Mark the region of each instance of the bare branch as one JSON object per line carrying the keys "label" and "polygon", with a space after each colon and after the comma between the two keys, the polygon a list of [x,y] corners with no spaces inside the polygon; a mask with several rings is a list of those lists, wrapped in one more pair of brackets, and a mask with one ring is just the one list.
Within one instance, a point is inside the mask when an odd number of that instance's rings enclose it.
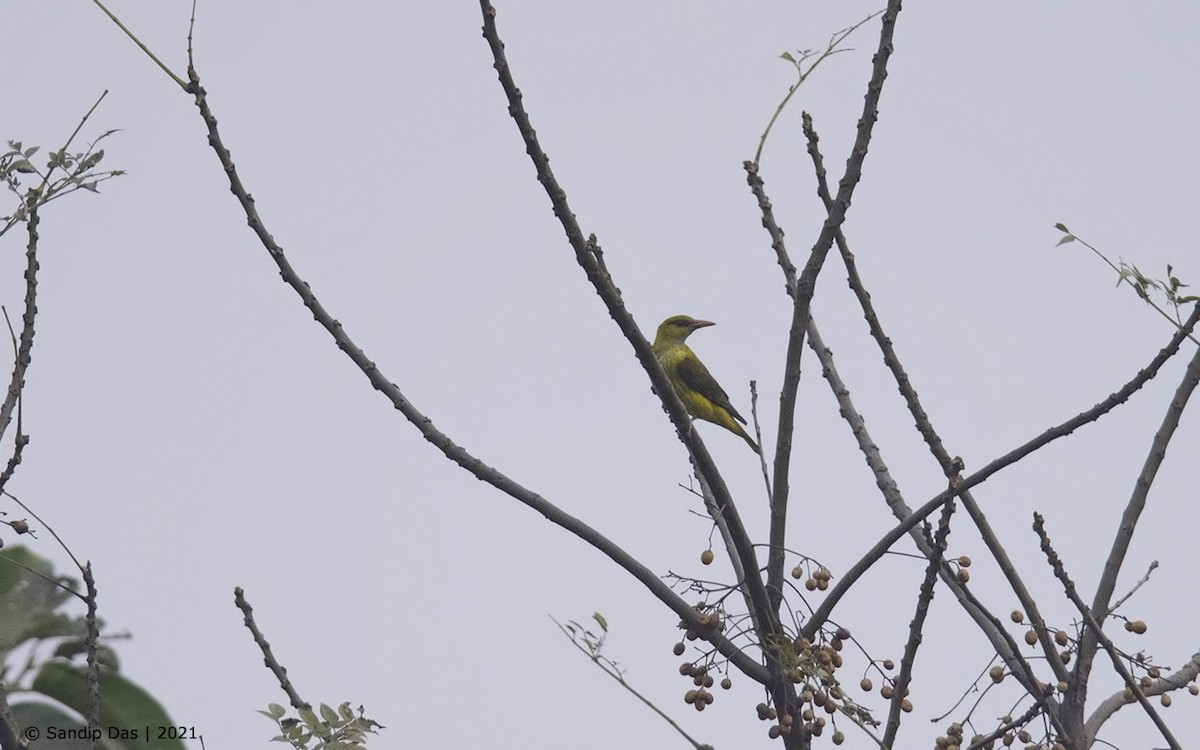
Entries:
{"label": "bare branch", "polygon": [[87,610],[86,618],[87,628],[87,651],[88,725],[91,730],[98,734],[101,730],[100,716],[101,706],[100,685],[100,667],[97,650],[99,639],[99,625],[97,617],[97,591],[90,561],[81,567],[81,569],[87,593],[85,599]]}
{"label": "bare branch", "polygon": [[[788,494],[786,486],[790,480],[788,466],[776,460],[774,464],[774,476],[768,483],[769,488],[773,482],[775,490],[770,492],[770,520],[768,538],[767,589],[772,598],[771,607],[777,613],[781,605],[784,574],[786,533],[786,523],[788,508]],[[796,283],[795,268],[787,252],[784,240],[784,232],[775,219],[772,205],[766,194],[763,182],[751,162],[746,162],[747,181],[758,203],[762,217],[762,224],[771,238],[771,245],[785,278],[785,288],[790,296],[795,296]],[[792,437],[790,433],[786,436],[780,435],[777,444],[777,454],[782,451],[790,454],[792,447]],[[798,383],[800,362],[798,357],[787,361],[787,368],[795,368]],[[763,445],[761,436],[756,429],[759,445]],[[766,455],[765,449],[761,455],[765,463]]]}
{"label": "bare branch", "polygon": [[797,392],[800,379],[800,360],[815,282],[838,228],[844,221],[867,154],[874,125],[878,117],[878,104],[892,49],[892,36],[901,5],[900,0],[891,0],[883,17],[880,37],[856,138],[839,191],[835,207],[831,209],[799,281],[795,275],[795,267],[787,253],[783,239],[784,233],[775,220],[771,204],[765,193],[757,159],[744,162],[748,183],[758,203],[778,261],[784,273],[786,290],[793,300],[793,315],[788,341],[775,455],[767,572],[767,587],[773,598],[771,609],[777,614],[781,599],[784,559],[783,550],[790,483],[789,478]]}
{"label": "bare branch", "polygon": [[[863,310],[871,335],[881,350],[885,364],[891,372],[915,422],[915,426],[929,447],[931,452],[948,478],[956,476],[961,469],[961,462],[951,456],[944,446],[907,375],[889,338],[884,332],[868,292],[857,270],[856,261],[840,228],[835,239],[847,271],[849,284]],[[1017,597],[1039,636],[1039,642],[1050,666],[1059,680],[1067,679],[1067,670],[1058,658],[1039,608],[980,507],[968,490],[960,495],[967,514],[976,525],[985,544]],[[809,115],[805,113],[802,126],[808,142],[808,152],[812,158],[817,182],[817,191],[828,211],[832,205],[818,137]],[[1000,651],[1019,679],[1032,678],[1032,673],[1015,667],[1013,655],[1006,656]],[[891,505],[901,519],[905,517],[898,511],[911,512],[901,503]],[[1037,691],[1034,683],[1024,685],[1032,693]],[[985,622],[976,618],[977,623],[984,627]],[[994,633],[989,637],[995,642]]]}
{"label": "bare branch", "polygon": [[936,580],[941,569],[950,531],[950,523],[956,505],[951,501],[944,505],[934,538],[933,553],[929,558],[924,577],[920,588],[915,612],[909,628],[909,635],[901,662],[901,667],[896,679],[882,743],[883,747],[894,747],[895,738],[900,726],[900,717],[903,702],[907,694],[917,651],[922,641],[923,628],[934,593]]}
{"label": "bare branch", "polygon": [[[1142,692],[1148,697],[1164,694],[1185,687],[1200,675],[1200,652],[1196,652],[1184,666],[1170,675],[1153,680],[1149,687],[1142,688]],[[1085,746],[1091,746],[1104,723],[1119,710],[1131,701],[1125,697],[1124,689],[1106,698],[1092,713],[1085,723]]]}
{"label": "bare branch", "polygon": [[[758,571],[759,566],[753,544],[734,506],[730,492],[696,431],[691,428],[691,420],[654,355],[651,346],[624,305],[620,293],[598,255],[595,237],[585,237],[567,201],[566,194],[551,169],[548,157],[542,149],[523,103],[523,96],[514,81],[495,22],[496,11],[488,0],[480,0],[484,22],[483,33],[493,54],[494,66],[509,102],[509,112],[517,126],[541,183],[551,201],[554,213],[561,223],[578,262],[634,350],[699,471],[703,472],[736,543],[738,557],[746,571]],[[757,610],[758,621],[768,628],[765,634],[779,632],[778,617],[770,608],[765,586],[757,574],[745,579],[745,594],[750,608]]]}
{"label": "bare branch", "polygon": [[[769,678],[764,667],[714,630],[704,627],[698,622],[696,612],[650,570],[606,537],[586,524],[482,461],[455,443],[435,426],[430,418],[417,409],[348,335],[341,324],[326,310],[307,284],[294,269],[258,214],[254,201],[241,181],[230,153],[221,139],[216,120],[194,67],[189,65],[190,89],[209,132],[209,142],[224,169],[233,193],[241,205],[250,226],[279,269],[282,280],[294,289],[319,324],[329,332],[339,347],[364,374],[375,389],[379,391],[445,456],[475,476],[528,506],[556,524],[598,549],[631,574],[686,622],[697,627],[698,632],[749,677],[761,681]],[[689,430],[689,445],[701,445],[694,430]],[[667,393],[674,395],[662,374]],[[703,455],[711,467],[711,458],[704,450]],[[646,343],[649,361],[655,361]],[[767,598],[759,580],[763,602]],[[684,408],[674,399],[681,412]]]}
{"label": "bare branch", "polygon": [[752,191],[757,197],[780,264],[784,271],[787,289],[793,300],[793,313],[789,332],[783,383],[781,388],[779,426],[775,453],[770,546],[771,562],[768,566],[769,583],[782,581],[781,543],[788,499],[792,439],[800,374],[800,361],[816,280],[837,232],[844,221],[868,151],[891,53],[894,28],[901,6],[900,0],[890,0],[882,19],[880,36],[856,137],[836,199],[830,210],[799,279],[794,279],[794,268],[783,247],[783,233],[775,223],[758,174],[758,164],[748,161],[744,165]]}
{"label": "bare branch", "polygon": [[1096,420],[1127,400],[1157,374],[1165,362],[1177,352],[1182,340],[1187,337],[1200,319],[1200,305],[1197,305],[1182,328],[1176,332],[1166,346],[1131,380],[1115,392],[1091,408],[1044,432],[1007,453],[995,459],[954,486],[938,494],[921,506],[884,536],[864,557],[841,576],[812,617],[826,620],[835,605],[857,580],[897,540],[950,499],[983,482],[999,471],[1013,464],[1056,439],[1063,437]]}
{"label": "bare branch", "polygon": [[[27,256],[27,264],[24,276],[26,283],[25,306],[22,318],[22,328],[14,359],[14,367],[5,399],[0,406],[0,437],[4,434],[11,421],[13,412],[18,407],[25,382],[25,375],[31,360],[31,352],[35,331],[34,326],[37,310],[37,274],[39,267],[37,252],[39,237],[38,229],[40,222],[36,200],[31,195],[29,208]],[[18,419],[17,451],[28,441],[22,433]],[[0,481],[0,491],[4,484]],[[16,457],[19,461],[19,452]]]}
{"label": "bare branch", "polygon": [[243,613],[245,625],[251,633],[264,656],[264,663],[277,678],[281,687],[287,695],[292,706],[297,710],[310,709],[311,705],[300,697],[287,675],[287,669],[282,666],[275,657],[269,643],[257,626],[253,616],[253,608],[244,597],[244,590],[240,587],[235,587],[235,604]]}
{"label": "bare branch", "polygon": [[[822,367],[822,371],[838,403],[839,411],[850,426],[861,451],[876,478],[876,484],[893,513],[901,520],[911,517],[912,511],[904,500],[846,387],[839,374],[831,352],[824,344],[814,321],[809,320],[808,341]],[[943,565],[939,570],[942,580],[1008,666],[1016,679],[1050,712],[1051,720],[1057,722],[1057,704],[1040,693],[1034,670],[1002,623]],[[801,630],[802,636],[812,639],[833,610],[824,604],[809,619]],[[914,525],[908,532],[919,550],[929,559],[940,557],[931,539]],[[860,563],[866,569],[882,558],[896,540],[886,544],[877,544]],[[835,591],[845,591],[850,588],[839,583]],[[950,481],[959,482],[960,478],[956,476]]]}
{"label": "bare branch", "polygon": [[[1087,629],[1109,655],[1115,670],[1119,675],[1173,750],[1182,750],[1182,748],[1158,713],[1147,699],[1137,681],[1130,673],[1123,663],[1120,655],[1107,637],[1091,611],[1079,596],[1074,585],[1052,545],[1044,526],[1044,518],[1035,512],[1033,527],[1039,538],[1042,549],[1056,576],[1063,585],[1065,593],[1081,614]],[[1086,696],[1086,682],[1076,682],[1069,685],[1068,693],[1077,693]]]}
{"label": "bare branch", "polygon": [[[1188,366],[1153,440],[1143,467],[1135,483],[1134,489],[1123,513],[1090,608],[1102,618],[1112,611],[1110,602],[1135,529],[1147,502],[1150,489],[1165,458],[1167,447],[1179,424],[1182,413],[1190,397],[1200,383],[1200,349],[1198,347]],[[1076,678],[1086,681],[1097,651],[1097,640],[1090,631],[1085,631],[1081,639],[1075,671]],[[1079,704],[1077,710],[1082,717],[1083,705]]]}
{"label": "bare branch", "polygon": [[[873,59],[873,72],[867,88],[862,115],[859,120],[857,135],[835,198],[796,284],[793,294],[793,314],[790,328],[784,378],[781,390],[780,423],[777,439],[775,494],[785,501],[789,482],[777,480],[780,475],[787,476],[791,450],[785,450],[790,444],[794,427],[796,398],[800,376],[799,363],[817,277],[839,229],[844,222],[867,155],[874,126],[878,118],[878,105],[887,73],[887,66],[892,50],[892,36],[901,5],[900,0],[890,0],[883,16],[878,47]],[[758,169],[752,165],[748,169]]]}

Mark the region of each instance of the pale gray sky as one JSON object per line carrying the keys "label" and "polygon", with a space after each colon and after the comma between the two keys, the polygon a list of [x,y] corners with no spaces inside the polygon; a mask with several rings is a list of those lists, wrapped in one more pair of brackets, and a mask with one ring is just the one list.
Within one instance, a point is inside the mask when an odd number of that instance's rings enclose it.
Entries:
{"label": "pale gray sky", "polygon": [[[111,92],[83,133],[123,130],[106,142],[106,163],[130,175],[45,210],[41,230],[40,318],[25,400],[26,458],[8,488],[34,507],[97,573],[103,619],[135,637],[119,645],[123,669],[216,748],[265,746],[274,728],[254,710],[284,701],[232,603],[233,586],[243,585],[269,641],[308,701],[361,704],[388,729],[373,747],[456,747],[481,733],[507,747],[682,747],[674,732],[580,657],[550,622],[605,614],[613,630],[608,650],[639,688],[715,748],[774,747],[752,708],[763,697],[745,678],[700,716],[683,704],[675,616],[597,552],[447,462],[371,388],[283,284],[231,198],[193,103],[90,3],[9,3],[0,137],[55,147],[104,89]],[[575,263],[508,114],[473,3],[239,3],[201,3],[195,38],[198,68],[237,164],[274,236],[326,305],[407,396],[466,448],[602,531],[657,571],[729,578],[727,563],[700,568],[709,526],[691,513],[686,457],[634,358]],[[1195,141],[1200,5],[1178,2],[1131,6],[1028,3],[912,3],[901,15],[875,139],[845,229],[881,316],[948,447],[973,469],[1107,396],[1143,366],[1172,331],[1081,246],[1056,247],[1055,221],[1156,277],[1172,262],[1183,280],[1200,283],[1192,236],[1200,167]],[[649,334],[663,317],[682,312],[719,322],[691,340],[744,413],[754,378],[769,444],[773,439],[789,302],[741,167],[795,74],[779,52],[815,47],[880,6],[863,2],[721,4],[500,2],[498,20],[525,103],[584,229],[597,234],[628,305]],[[976,494],[1059,627],[1075,622],[1038,551],[1029,520],[1040,510],[1074,578],[1088,594],[1183,363],[1173,363],[1126,407],[988,481]],[[893,523],[808,351],[805,356],[789,545],[840,573]],[[1151,625],[1139,639],[1114,628],[1119,645],[1176,668],[1198,649],[1194,598],[1198,420],[1187,412],[1130,552],[1122,592],[1156,559],[1162,566],[1123,611]],[[799,129],[801,108],[813,114],[833,181],[841,177],[878,35],[873,21],[806,83],[766,146],[762,172],[795,259],[804,259],[823,219]],[[813,313],[909,504],[920,504],[945,486],[881,364],[836,261],[821,278]],[[988,647],[942,592],[918,667],[905,746],[926,747],[949,720],[933,724],[988,665]],[[868,577],[838,613],[875,657],[899,659],[924,564],[898,555]],[[189,3],[119,3],[111,8],[182,75]],[[756,464],[737,437],[700,425],[753,531],[765,538],[765,506]],[[972,585],[999,614],[1016,605],[964,522],[950,551],[975,557]],[[4,237],[0,296],[11,311],[21,304],[24,236]],[[1122,749],[1163,745],[1145,718],[1127,709],[1103,736]],[[1165,714],[1183,742],[1200,737],[1200,701],[1181,695]],[[1014,697],[998,691],[977,719],[1002,715]],[[33,548],[68,566],[44,532]],[[1098,676],[1096,695],[1108,695],[1116,680]]]}

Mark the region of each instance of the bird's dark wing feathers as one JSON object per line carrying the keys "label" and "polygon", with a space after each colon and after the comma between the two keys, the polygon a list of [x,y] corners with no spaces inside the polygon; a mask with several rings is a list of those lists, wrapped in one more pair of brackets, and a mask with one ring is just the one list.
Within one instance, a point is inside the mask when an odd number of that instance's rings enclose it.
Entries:
{"label": "bird's dark wing feathers", "polygon": [[707,398],[716,405],[726,410],[742,424],[746,424],[746,420],[740,415],[732,405],[728,396],[699,359],[693,356],[680,362],[677,371],[678,376],[686,386]]}

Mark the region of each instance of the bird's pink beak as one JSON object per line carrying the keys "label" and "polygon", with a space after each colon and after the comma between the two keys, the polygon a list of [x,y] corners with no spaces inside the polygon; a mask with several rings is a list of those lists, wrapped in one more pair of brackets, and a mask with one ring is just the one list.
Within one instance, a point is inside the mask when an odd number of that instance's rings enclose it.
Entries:
{"label": "bird's pink beak", "polygon": [[694,330],[705,327],[714,326],[715,324],[714,322],[703,320],[693,320],[691,324],[691,330],[695,331]]}

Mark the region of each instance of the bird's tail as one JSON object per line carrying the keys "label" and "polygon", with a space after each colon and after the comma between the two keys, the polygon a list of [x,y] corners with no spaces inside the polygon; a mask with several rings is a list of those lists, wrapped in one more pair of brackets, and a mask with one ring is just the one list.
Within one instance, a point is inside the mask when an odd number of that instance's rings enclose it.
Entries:
{"label": "bird's tail", "polygon": [[747,443],[755,453],[761,454],[761,449],[743,428],[738,427],[737,432]]}

